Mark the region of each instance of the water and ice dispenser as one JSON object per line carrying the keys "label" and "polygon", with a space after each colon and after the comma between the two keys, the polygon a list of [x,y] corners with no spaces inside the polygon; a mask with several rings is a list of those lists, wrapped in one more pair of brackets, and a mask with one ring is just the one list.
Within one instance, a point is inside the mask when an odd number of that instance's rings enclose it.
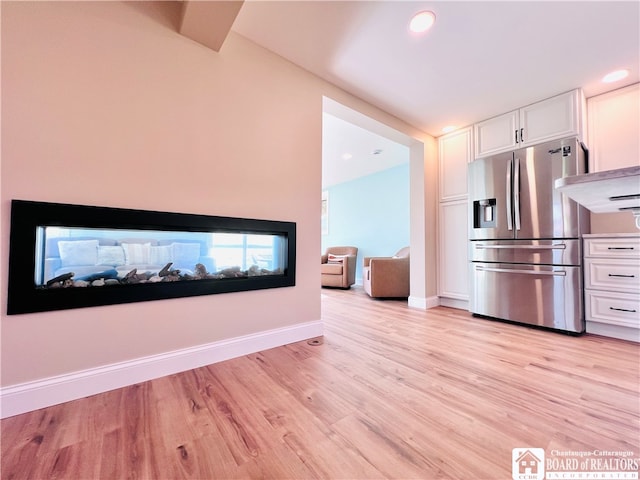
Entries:
{"label": "water and ice dispenser", "polygon": [[473,202],[473,224],[474,228],[492,228],[496,227],[496,199],[494,198],[478,200]]}

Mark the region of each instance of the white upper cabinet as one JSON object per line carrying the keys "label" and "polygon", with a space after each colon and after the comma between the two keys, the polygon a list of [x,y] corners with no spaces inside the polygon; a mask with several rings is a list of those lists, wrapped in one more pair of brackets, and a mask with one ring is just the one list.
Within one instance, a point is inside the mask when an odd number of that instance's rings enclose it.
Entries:
{"label": "white upper cabinet", "polygon": [[561,138],[576,135],[581,136],[582,130],[582,117],[584,109],[584,99],[580,90],[575,90],[525,107],[520,110],[520,127],[521,131],[520,140],[522,146],[536,144],[557,138]]}
{"label": "white upper cabinet", "polygon": [[439,181],[440,201],[445,201],[456,200],[462,198],[466,198],[467,193],[467,166],[469,162],[473,160],[472,155],[472,128],[468,127],[440,137],[439,138]]}
{"label": "white upper cabinet", "polygon": [[589,98],[587,102],[588,114],[588,125],[590,164],[590,171],[603,171],[640,165],[640,84],[636,84],[593,97]]}
{"label": "white upper cabinet", "polygon": [[479,158],[494,153],[511,150],[517,147],[516,134],[519,128],[519,111],[513,111],[481,122],[474,125],[475,131],[475,158]]}
{"label": "white upper cabinet", "polygon": [[585,109],[584,97],[581,90],[575,90],[524,107],[514,111],[481,122],[474,125],[475,135],[475,157],[480,158],[488,155],[541,143],[549,140],[571,136],[577,136],[582,137]]}

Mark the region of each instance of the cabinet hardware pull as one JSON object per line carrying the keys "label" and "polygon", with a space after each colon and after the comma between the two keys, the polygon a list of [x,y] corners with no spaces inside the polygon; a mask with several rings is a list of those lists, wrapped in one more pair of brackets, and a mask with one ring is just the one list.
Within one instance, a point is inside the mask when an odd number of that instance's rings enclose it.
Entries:
{"label": "cabinet hardware pull", "polygon": [[523,130],[525,129],[521,128],[520,131],[520,141],[523,142],[524,142],[523,134]]}
{"label": "cabinet hardware pull", "polygon": [[506,204],[507,226],[509,231],[513,230],[513,215],[512,192],[512,179],[513,163],[513,159],[509,159],[508,166],[506,174],[506,193],[507,199]]}
{"label": "cabinet hardware pull", "polygon": [[631,274],[632,275],[618,274],[608,274],[609,277],[614,277],[631,278],[635,278],[635,275]]}
{"label": "cabinet hardware pull", "polygon": [[634,247],[608,247],[608,250],[634,250]]}
{"label": "cabinet hardware pull", "polygon": [[514,206],[513,208],[514,212],[515,226],[515,230],[521,230],[520,204],[520,159],[516,157],[514,165],[514,183],[513,192]]}
{"label": "cabinet hardware pull", "polygon": [[475,245],[475,249],[530,249],[535,250],[558,249],[566,249],[566,244],[537,245],[531,245],[527,244],[523,245],[515,245],[517,244],[509,245],[492,245],[479,244]]}
{"label": "cabinet hardware pull", "polygon": [[[609,197],[609,200],[612,201],[627,200],[640,199],[640,194],[631,194],[629,195],[623,195],[613,196]],[[631,208],[637,208],[635,207],[628,207]]]}
{"label": "cabinet hardware pull", "polygon": [[515,133],[515,142],[516,144],[519,143],[518,136],[518,131],[516,128]]}
{"label": "cabinet hardware pull", "polygon": [[530,275],[549,276],[566,276],[566,271],[560,270],[555,270],[551,271],[545,270],[527,270],[504,268],[496,268],[490,267],[476,266],[475,269],[476,271],[485,272],[507,273],[526,274]]}
{"label": "cabinet hardware pull", "polygon": [[636,310],[634,309],[625,309],[621,308],[609,307],[611,310],[624,312],[635,313],[636,313]]}

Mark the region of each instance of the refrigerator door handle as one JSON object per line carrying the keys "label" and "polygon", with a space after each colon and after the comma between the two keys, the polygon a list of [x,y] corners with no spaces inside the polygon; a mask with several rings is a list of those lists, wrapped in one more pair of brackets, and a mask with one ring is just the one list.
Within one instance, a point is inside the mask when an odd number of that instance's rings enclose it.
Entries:
{"label": "refrigerator door handle", "polygon": [[506,176],[506,207],[507,223],[507,227],[509,231],[513,230],[513,215],[512,192],[512,179],[513,159],[510,159],[508,164]]}
{"label": "refrigerator door handle", "polygon": [[566,244],[539,245],[494,245],[476,244],[475,247],[477,249],[527,249],[538,250],[559,249],[566,250]]}
{"label": "refrigerator door handle", "polygon": [[520,208],[520,160],[516,157],[514,167],[513,195],[514,201],[514,205],[515,229],[519,231],[521,227]]}
{"label": "refrigerator door handle", "polygon": [[566,276],[566,271],[547,271],[525,270],[517,269],[497,268],[491,267],[475,266],[476,271],[494,272],[503,273],[512,273],[533,275],[552,276]]}

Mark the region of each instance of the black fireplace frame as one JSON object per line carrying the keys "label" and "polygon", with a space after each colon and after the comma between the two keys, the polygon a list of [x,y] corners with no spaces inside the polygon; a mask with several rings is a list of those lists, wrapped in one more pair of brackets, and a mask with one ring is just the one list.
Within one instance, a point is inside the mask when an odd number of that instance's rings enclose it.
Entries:
{"label": "black fireplace frame", "polygon": [[[295,286],[296,254],[296,224],[291,222],[129,209],[20,200],[12,200],[7,308],[7,315],[69,309],[205,295]],[[284,236],[286,243],[286,264],[282,274],[234,278],[194,280],[164,283],[148,283],[132,285],[113,285],[106,287],[68,288],[45,289],[37,287],[34,278],[36,258],[35,251],[37,231],[40,226],[51,226],[135,230],[152,230],[186,232],[269,234]]]}

